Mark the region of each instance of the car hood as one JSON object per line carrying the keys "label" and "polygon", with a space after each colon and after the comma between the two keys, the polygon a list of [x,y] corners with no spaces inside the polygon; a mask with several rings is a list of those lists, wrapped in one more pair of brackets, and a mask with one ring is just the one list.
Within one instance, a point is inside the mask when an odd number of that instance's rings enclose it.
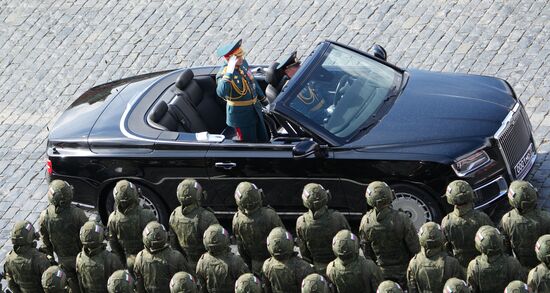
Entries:
{"label": "car hood", "polygon": [[473,150],[485,144],[488,138],[493,136],[508,113],[513,107],[516,101],[510,88],[505,81],[495,78],[483,76],[433,72],[417,70],[410,70],[408,80],[402,92],[396,99],[391,108],[367,134],[350,144],[368,151],[374,149],[379,151],[398,152],[426,153],[451,159]]}

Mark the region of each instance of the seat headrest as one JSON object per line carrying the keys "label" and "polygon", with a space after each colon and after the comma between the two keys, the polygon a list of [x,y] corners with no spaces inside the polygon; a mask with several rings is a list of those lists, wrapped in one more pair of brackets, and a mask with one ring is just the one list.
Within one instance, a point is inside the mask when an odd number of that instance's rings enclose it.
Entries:
{"label": "seat headrest", "polygon": [[182,91],[183,91],[194,77],[193,71],[189,69],[186,69],[180,74],[176,80],[175,87],[176,85],[176,88]]}
{"label": "seat headrest", "polygon": [[277,87],[282,77],[280,72],[281,71],[277,69],[279,65],[279,63],[277,62],[273,62],[265,71],[265,79],[267,82],[275,87]]}
{"label": "seat headrest", "polygon": [[164,101],[159,101],[153,108],[151,111],[151,113],[149,115],[151,120],[154,122],[158,123],[162,118],[168,110],[168,106],[166,102]]}

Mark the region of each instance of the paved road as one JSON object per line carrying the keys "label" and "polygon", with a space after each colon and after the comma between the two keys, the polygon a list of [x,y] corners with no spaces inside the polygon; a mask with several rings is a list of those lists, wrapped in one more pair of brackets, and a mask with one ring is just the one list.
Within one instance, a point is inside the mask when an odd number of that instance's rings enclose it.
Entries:
{"label": "paved road", "polygon": [[550,120],[550,80],[547,76],[550,68],[550,2],[543,0],[480,1],[476,0],[349,1],[225,1],[190,0],[186,1],[24,0],[0,0],[0,261],[12,247],[8,240],[13,221],[25,219],[35,222],[40,212],[46,205],[46,184],[44,178],[44,153],[48,127],[73,100],[91,86],[128,76],[165,69],[217,63],[214,51],[220,44],[236,38],[243,38],[248,60],[252,63],[269,63],[294,49],[305,57],[319,40],[330,39],[366,50],[374,43],[383,44],[389,55],[389,61],[403,67],[413,67],[431,70],[492,75],[508,79],[527,108],[535,133],[539,156],[531,180],[544,195],[540,202],[550,208]]}

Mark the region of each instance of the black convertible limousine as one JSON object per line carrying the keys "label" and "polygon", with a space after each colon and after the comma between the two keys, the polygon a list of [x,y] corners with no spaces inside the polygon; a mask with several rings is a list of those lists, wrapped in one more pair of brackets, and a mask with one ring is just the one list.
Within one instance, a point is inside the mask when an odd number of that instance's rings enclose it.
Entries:
{"label": "black convertible limousine", "polygon": [[367,185],[374,180],[386,181],[395,191],[394,207],[408,214],[418,226],[428,220],[439,220],[451,207],[441,198],[449,181],[460,179],[468,181],[475,190],[477,208],[492,209],[506,193],[508,185],[512,180],[524,178],[533,166],[536,156],[530,123],[522,105],[507,82],[494,77],[403,69],[386,62],[385,52],[379,45],[372,55],[334,42],[324,41],[303,61],[297,73],[284,83],[275,63],[270,66],[253,66],[254,74],[272,102],[263,112],[272,139],[261,143],[242,143],[233,141],[233,130],[225,125],[225,101],[217,96],[215,76],[221,66],[213,66],[165,71],[127,78],[94,87],[78,98],[60,117],[50,131],[47,147],[47,173],[49,179],[64,179],[75,187],[75,205],[98,209],[104,221],[113,207],[112,190],[117,180],[128,179],[140,187],[142,205],[154,210],[162,222],[166,223],[171,210],[177,206],[176,187],[181,180],[188,177],[196,178],[209,193],[204,204],[212,208],[219,217],[231,216],[236,209],[233,194],[238,183],[244,180],[253,182],[264,190],[267,204],[275,208],[282,217],[295,217],[304,210],[300,196],[303,186],[311,181],[319,183],[332,192],[331,208],[337,209],[352,219],[360,217],[367,209],[364,193]]}

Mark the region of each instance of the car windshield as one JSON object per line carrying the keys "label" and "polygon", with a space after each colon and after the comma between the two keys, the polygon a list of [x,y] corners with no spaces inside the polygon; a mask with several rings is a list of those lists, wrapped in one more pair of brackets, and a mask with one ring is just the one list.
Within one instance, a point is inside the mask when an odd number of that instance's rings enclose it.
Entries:
{"label": "car windshield", "polygon": [[382,63],[353,51],[336,45],[331,44],[320,61],[315,66],[304,81],[298,84],[298,90],[294,90],[285,104],[297,112],[303,115],[332,134],[340,138],[349,139],[352,135],[374,123],[371,119],[390,96],[394,95],[401,81],[401,73]]}

